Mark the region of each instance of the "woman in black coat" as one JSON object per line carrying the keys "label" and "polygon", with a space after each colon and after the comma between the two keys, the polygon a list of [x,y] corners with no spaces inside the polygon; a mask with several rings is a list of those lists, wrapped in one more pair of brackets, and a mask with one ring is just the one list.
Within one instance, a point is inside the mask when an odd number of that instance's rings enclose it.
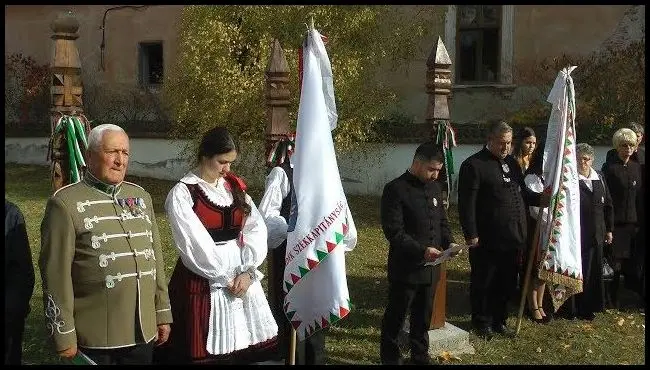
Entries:
{"label": "woman in black coat", "polygon": [[612,251],[613,267],[615,272],[611,288],[611,294],[614,305],[618,305],[618,291],[620,274],[625,275],[626,280],[632,280],[634,276],[633,268],[635,235],[638,228],[639,214],[641,210],[640,197],[643,186],[641,168],[638,162],[631,159],[637,145],[637,138],[635,132],[625,127],[615,132],[613,139],[614,147],[617,151],[617,156],[604,163],[602,170],[603,176],[611,196],[614,209],[614,223]]}
{"label": "woman in black coat", "polygon": [[614,222],[612,200],[607,187],[600,176],[592,167],[594,156],[594,149],[586,143],[581,143],[576,146],[579,179],[580,203],[581,251],[583,280],[583,292],[575,296],[574,305],[574,314],[582,319],[593,320],[595,312],[602,312],[605,307],[605,299],[603,277],[603,245],[612,243]]}

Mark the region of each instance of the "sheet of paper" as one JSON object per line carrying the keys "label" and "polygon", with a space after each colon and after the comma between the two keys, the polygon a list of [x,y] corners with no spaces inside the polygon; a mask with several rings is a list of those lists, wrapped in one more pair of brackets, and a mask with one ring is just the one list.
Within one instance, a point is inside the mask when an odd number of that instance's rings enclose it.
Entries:
{"label": "sheet of paper", "polygon": [[470,246],[466,245],[451,244],[450,249],[449,247],[446,251],[445,249],[436,260],[432,262],[429,262],[425,263],[425,266],[435,266],[440,264],[453,258],[452,254],[459,252],[462,250],[466,249]]}

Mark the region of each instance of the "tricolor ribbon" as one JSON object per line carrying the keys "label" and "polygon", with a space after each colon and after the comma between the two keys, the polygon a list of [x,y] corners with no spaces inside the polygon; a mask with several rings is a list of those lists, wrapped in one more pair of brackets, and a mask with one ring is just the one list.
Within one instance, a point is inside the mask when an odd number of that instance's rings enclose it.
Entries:
{"label": "tricolor ribbon", "polygon": [[[70,183],[75,183],[81,180],[81,171],[86,165],[83,153],[87,150],[88,145],[86,136],[86,132],[90,127],[89,122],[84,115],[75,116],[61,115],[54,126],[53,133],[50,143],[50,152],[54,136],[61,133],[65,138],[68,155],[70,179]],[[50,153],[49,151],[48,158]]]}
{"label": "tricolor ribbon", "polygon": [[436,144],[441,144],[443,149],[444,161],[444,165],[446,173],[447,183],[447,197],[449,197],[451,193],[451,177],[455,172],[452,148],[457,146],[454,130],[449,122],[445,120],[439,120],[437,123],[437,127]]}
{"label": "tricolor ribbon", "polygon": [[274,167],[283,163],[286,159],[292,155],[295,148],[295,134],[284,134],[283,137],[273,143],[273,144],[267,153],[267,166]]}

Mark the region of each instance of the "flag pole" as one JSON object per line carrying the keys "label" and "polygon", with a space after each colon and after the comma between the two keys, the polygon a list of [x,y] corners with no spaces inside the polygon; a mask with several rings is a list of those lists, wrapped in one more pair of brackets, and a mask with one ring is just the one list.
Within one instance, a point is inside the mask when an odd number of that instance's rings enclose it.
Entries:
{"label": "flag pole", "polygon": [[295,365],[296,352],[297,336],[295,328],[294,329],[292,325],[291,331],[290,340],[289,365]]}
{"label": "flag pole", "polygon": [[532,267],[535,254],[537,250],[537,246],[539,243],[540,226],[543,212],[543,208],[538,206],[537,220],[533,239],[529,250],[524,282],[522,289],[518,314],[515,335],[518,335],[521,325],[524,308],[525,306],[526,296],[528,292],[532,277]]}

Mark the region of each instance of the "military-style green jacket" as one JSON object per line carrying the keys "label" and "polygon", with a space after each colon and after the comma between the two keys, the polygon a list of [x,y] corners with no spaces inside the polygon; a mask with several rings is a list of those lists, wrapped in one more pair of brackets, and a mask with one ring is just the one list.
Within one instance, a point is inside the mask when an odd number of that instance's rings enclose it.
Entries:
{"label": "military-style green jacket", "polygon": [[53,338],[57,352],[77,345],[81,347],[103,349],[124,347],[153,340],[159,324],[171,323],[172,319],[159,234],[150,195],[140,186],[125,181],[115,187],[96,180],[88,171],[81,182],[61,188],[48,201],[41,227],[41,250],[39,262],[43,284],[43,294],[47,328]]}

